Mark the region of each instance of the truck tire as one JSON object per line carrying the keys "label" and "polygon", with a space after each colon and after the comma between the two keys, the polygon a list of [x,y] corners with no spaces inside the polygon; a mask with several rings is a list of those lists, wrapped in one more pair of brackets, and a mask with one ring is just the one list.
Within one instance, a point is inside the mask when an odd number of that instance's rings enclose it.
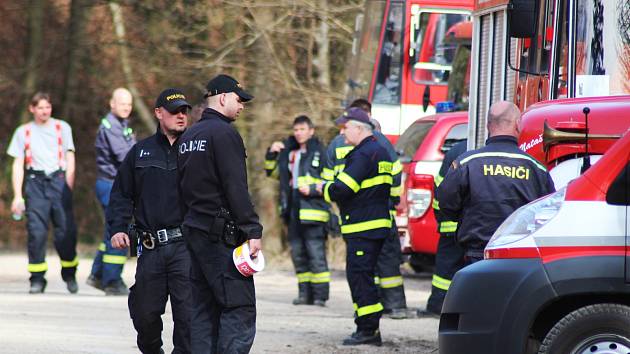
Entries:
{"label": "truck tire", "polygon": [[580,308],[570,313],[556,323],[546,336],[539,350],[538,354],[555,354],[559,353],[574,354],[603,354],[630,353],[630,307],[618,304],[608,303],[602,303]]}

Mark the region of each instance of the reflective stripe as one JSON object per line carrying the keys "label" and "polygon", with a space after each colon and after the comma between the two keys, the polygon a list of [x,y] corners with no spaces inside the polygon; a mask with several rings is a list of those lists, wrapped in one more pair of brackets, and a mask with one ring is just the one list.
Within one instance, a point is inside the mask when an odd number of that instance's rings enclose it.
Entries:
{"label": "reflective stripe", "polygon": [[126,256],[110,255],[105,254],[104,256],[103,254],[103,263],[114,264],[118,264],[120,265],[125,264],[127,258]]}
{"label": "reflective stripe", "polygon": [[394,210],[390,210],[390,215],[392,218],[393,219],[395,218],[397,213],[395,209]]}
{"label": "reflective stripe", "polygon": [[380,277],[376,276],[374,278],[374,284],[376,285],[380,285]]}
{"label": "reflective stripe", "polygon": [[343,172],[345,168],[345,164],[339,164],[334,166],[334,175],[336,176]]}
{"label": "reflective stripe", "polygon": [[345,159],[348,153],[354,149],[354,146],[344,146],[340,147],[337,147],[335,150],[335,154],[337,159],[340,160]]}
{"label": "reflective stripe", "polygon": [[62,268],[70,268],[77,267],[79,263],[78,256],[71,261],[67,261],[61,260],[61,264]]}
{"label": "reflective stripe", "polygon": [[380,287],[385,289],[398,287],[403,285],[403,277],[401,276],[395,276],[391,277],[381,278]]}
{"label": "reflective stripe", "polygon": [[298,283],[300,283],[311,282],[311,279],[313,275],[311,272],[307,272],[303,273],[297,273]]}
{"label": "reflective stripe", "polygon": [[331,201],[329,191],[329,189],[330,185],[334,182],[327,182],[324,186],[324,200],[329,203],[331,203]]}
{"label": "reflective stripe", "polygon": [[267,170],[272,170],[276,168],[277,162],[276,160],[265,160],[265,167],[263,167]]}
{"label": "reflective stripe", "polygon": [[435,210],[440,210],[439,205],[439,201],[437,199],[433,198],[432,204],[432,208]]}
{"label": "reflective stripe", "polygon": [[402,172],[403,167],[401,162],[399,161],[401,160],[396,160],[393,164],[391,173],[392,175],[396,175]]}
{"label": "reflective stripe", "polygon": [[316,221],[326,222],[329,220],[330,216],[328,212],[328,211],[321,210],[315,209],[300,209],[299,214],[299,220]]}
{"label": "reflective stripe", "polygon": [[544,171],[547,172],[547,169],[537,161],[531,157],[526,155],[516,154],[512,153],[492,152],[486,152],[482,153],[479,153],[471,155],[461,160],[460,163],[462,165],[475,158],[482,157],[503,157],[521,159],[528,160],[533,163],[535,166]]}
{"label": "reflective stripe", "polygon": [[356,255],[358,256],[362,256],[364,255],[364,251],[356,251]]}
{"label": "reflective stripe", "polygon": [[317,184],[323,182],[323,180],[319,178],[313,177],[309,175],[305,176],[298,177],[298,187],[307,186]]}
{"label": "reflective stripe", "polygon": [[344,172],[342,172],[338,177],[339,180],[345,184],[355,193],[357,193],[361,187],[360,186],[351,176]]}
{"label": "reflective stripe", "polygon": [[353,304],[358,317],[359,317],[382,311],[383,311],[383,307],[381,303],[379,301],[379,303],[371,305],[360,307],[355,303]]}
{"label": "reflective stripe", "polygon": [[334,178],[335,175],[333,170],[328,168],[323,168],[321,173],[321,177],[325,180],[331,181],[335,179]]}
{"label": "reflective stripe", "polygon": [[447,291],[449,289],[451,282],[451,280],[446,279],[434,274],[432,280],[432,285],[437,288],[443,290]]}
{"label": "reflective stripe", "polygon": [[112,126],[110,122],[105,118],[104,117],[101,121],[101,123],[105,128],[110,129],[112,128]]}
{"label": "reflective stripe", "polygon": [[104,252],[106,251],[106,246],[104,242],[101,242],[98,247],[98,250]]}
{"label": "reflective stripe", "polygon": [[395,197],[399,197],[401,194],[402,187],[400,186],[396,186],[398,187],[391,187],[390,192],[390,196]]}
{"label": "reflective stripe", "polygon": [[440,223],[439,232],[444,233],[452,233],[457,231],[458,222],[448,221],[444,221]]}
{"label": "reflective stripe", "polygon": [[435,182],[436,187],[439,186],[444,179],[444,177],[438,174],[434,179],[434,184]]}
{"label": "reflective stripe", "polygon": [[331,273],[329,272],[322,272],[320,273],[313,273],[311,282],[315,284],[324,283],[329,283],[331,279]]}
{"label": "reflective stripe", "polygon": [[388,173],[386,174],[392,175],[393,163],[388,161],[379,161],[378,164],[378,172],[379,174],[384,173]]}
{"label": "reflective stripe", "polygon": [[35,273],[40,272],[44,272],[48,270],[47,264],[46,262],[42,262],[44,263],[32,264],[29,263],[27,268],[28,270],[28,272]]}
{"label": "reflective stripe", "polygon": [[365,231],[382,228],[391,228],[392,224],[392,219],[378,219],[352,224],[341,225],[341,230],[342,234],[346,234]]}
{"label": "reflective stripe", "polygon": [[377,176],[372,178],[366,179],[361,182],[360,189],[364,189],[384,184],[389,184],[389,185],[393,184],[393,179],[391,175],[379,175]]}

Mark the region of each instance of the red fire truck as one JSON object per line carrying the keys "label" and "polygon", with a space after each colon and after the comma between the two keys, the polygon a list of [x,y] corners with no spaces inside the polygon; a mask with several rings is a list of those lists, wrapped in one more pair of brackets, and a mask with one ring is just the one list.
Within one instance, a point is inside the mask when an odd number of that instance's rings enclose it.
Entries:
{"label": "red fire truck", "polygon": [[347,103],[356,98],[368,98],[372,104],[372,113],[381,125],[383,133],[394,143],[410,124],[422,117],[435,113],[435,103],[447,100],[448,81],[452,73],[453,60],[457,49],[457,43],[448,41],[447,32],[457,23],[469,20],[474,0],[414,0],[408,1],[386,0],[367,0],[365,10],[356,20],[356,33],[349,68],[349,77],[346,89]]}
{"label": "red fire truck", "polygon": [[630,127],[630,55],[630,1],[575,0],[477,0],[474,16],[473,59],[469,114],[469,148],[482,146],[487,136],[485,119],[489,105],[500,100],[511,100],[524,109],[520,142],[522,148],[548,165],[559,191],[516,210],[499,228],[486,247],[485,260],[474,264],[457,273],[449,290],[442,312],[439,331],[440,353],[543,353],[630,353],[630,239],[628,235],[630,215],[630,133],[615,143]]}

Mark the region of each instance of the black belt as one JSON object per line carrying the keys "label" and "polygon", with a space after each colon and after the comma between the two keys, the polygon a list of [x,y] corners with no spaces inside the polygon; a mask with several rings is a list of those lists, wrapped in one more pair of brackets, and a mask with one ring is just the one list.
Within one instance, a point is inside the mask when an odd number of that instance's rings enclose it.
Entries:
{"label": "black belt", "polygon": [[179,226],[171,229],[161,229],[153,232],[149,230],[139,230],[137,231],[142,244],[145,249],[153,249],[156,245],[161,246],[177,242],[183,240],[183,235]]}

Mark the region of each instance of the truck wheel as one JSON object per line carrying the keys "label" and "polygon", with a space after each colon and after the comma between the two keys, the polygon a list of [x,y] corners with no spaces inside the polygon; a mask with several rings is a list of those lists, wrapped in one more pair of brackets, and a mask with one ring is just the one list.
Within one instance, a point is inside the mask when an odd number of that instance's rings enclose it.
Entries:
{"label": "truck wheel", "polygon": [[556,323],[546,336],[539,350],[538,354],[554,354],[558,353],[577,354],[630,354],[630,307],[618,304],[606,303],[586,306],[572,312]]}

